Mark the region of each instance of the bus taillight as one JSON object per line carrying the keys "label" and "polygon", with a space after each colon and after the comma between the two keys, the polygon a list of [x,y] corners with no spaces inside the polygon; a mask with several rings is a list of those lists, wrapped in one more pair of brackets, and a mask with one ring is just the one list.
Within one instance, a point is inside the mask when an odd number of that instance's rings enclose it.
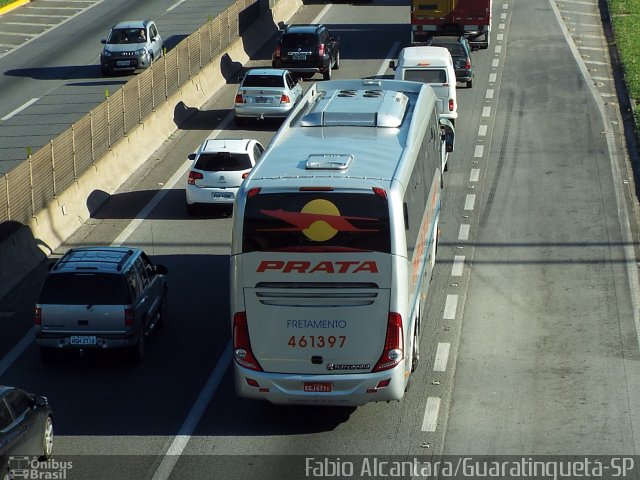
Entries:
{"label": "bus taillight", "polygon": [[233,326],[233,342],[234,360],[241,366],[256,371],[263,371],[252,352],[250,342],[246,314],[245,312],[238,312],[234,315]]}
{"label": "bus taillight", "polygon": [[387,370],[392,368],[399,364],[404,357],[403,350],[404,341],[403,336],[402,318],[399,313],[389,312],[384,351],[372,371],[377,372]]}

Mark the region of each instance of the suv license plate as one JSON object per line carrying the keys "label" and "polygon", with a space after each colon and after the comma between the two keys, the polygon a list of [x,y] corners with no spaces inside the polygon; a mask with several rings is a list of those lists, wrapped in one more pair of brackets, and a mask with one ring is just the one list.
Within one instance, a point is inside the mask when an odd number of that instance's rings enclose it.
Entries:
{"label": "suv license plate", "polygon": [[303,392],[319,392],[323,393],[332,391],[332,384],[328,382],[303,382]]}
{"label": "suv license plate", "polygon": [[307,55],[304,53],[299,53],[295,52],[297,53],[292,53],[293,60],[305,60],[307,59]]}
{"label": "suv license plate", "polygon": [[130,61],[128,60],[120,60],[116,62],[117,66],[128,66],[130,65]]}
{"label": "suv license plate", "polygon": [[94,345],[97,343],[96,338],[95,336],[74,336],[70,337],[70,344],[73,345]]}

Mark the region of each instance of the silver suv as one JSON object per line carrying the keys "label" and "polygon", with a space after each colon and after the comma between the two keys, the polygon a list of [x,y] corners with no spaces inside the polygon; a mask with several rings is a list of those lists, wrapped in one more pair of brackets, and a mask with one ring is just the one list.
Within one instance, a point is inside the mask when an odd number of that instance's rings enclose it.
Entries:
{"label": "silver suv", "polygon": [[153,61],[159,59],[163,54],[163,42],[155,23],[149,19],[142,21],[130,21],[118,23],[112,27],[108,37],[102,40],[104,47],[100,57],[101,68],[103,75],[109,75],[118,72],[133,72],[138,69],[144,69],[149,67]]}
{"label": "silver suv", "polygon": [[71,249],[52,266],[42,287],[35,309],[36,341],[40,348],[42,359],[46,361],[57,350],[68,349],[83,350],[87,349],[102,350],[117,348],[127,349],[135,361],[144,358],[146,336],[166,319],[167,284],[166,280],[167,268],[159,264],[155,266],[141,249],[129,247],[84,247]]}

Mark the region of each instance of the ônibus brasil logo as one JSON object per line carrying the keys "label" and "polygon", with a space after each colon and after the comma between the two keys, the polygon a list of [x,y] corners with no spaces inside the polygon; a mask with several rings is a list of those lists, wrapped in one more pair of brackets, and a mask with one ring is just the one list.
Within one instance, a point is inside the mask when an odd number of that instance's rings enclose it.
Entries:
{"label": "\u00f4nibus brasil logo", "polygon": [[263,231],[300,231],[308,238],[313,241],[322,242],[330,240],[339,232],[374,232],[378,229],[366,229],[358,228],[350,222],[354,220],[363,221],[374,221],[378,220],[374,218],[347,216],[342,216],[336,205],[325,199],[315,199],[304,205],[300,212],[285,211],[281,209],[275,210],[261,210],[261,213],[281,220],[293,226],[287,227],[267,229],[260,229]]}

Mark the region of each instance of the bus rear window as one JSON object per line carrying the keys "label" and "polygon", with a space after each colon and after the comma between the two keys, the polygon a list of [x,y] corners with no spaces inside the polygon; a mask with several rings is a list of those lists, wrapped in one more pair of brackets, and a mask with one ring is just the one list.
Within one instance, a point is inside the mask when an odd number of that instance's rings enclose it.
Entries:
{"label": "bus rear window", "polygon": [[264,251],[372,251],[391,253],[389,216],[387,199],[372,193],[296,192],[289,193],[261,194],[247,198],[244,215],[243,232],[243,252]]}

